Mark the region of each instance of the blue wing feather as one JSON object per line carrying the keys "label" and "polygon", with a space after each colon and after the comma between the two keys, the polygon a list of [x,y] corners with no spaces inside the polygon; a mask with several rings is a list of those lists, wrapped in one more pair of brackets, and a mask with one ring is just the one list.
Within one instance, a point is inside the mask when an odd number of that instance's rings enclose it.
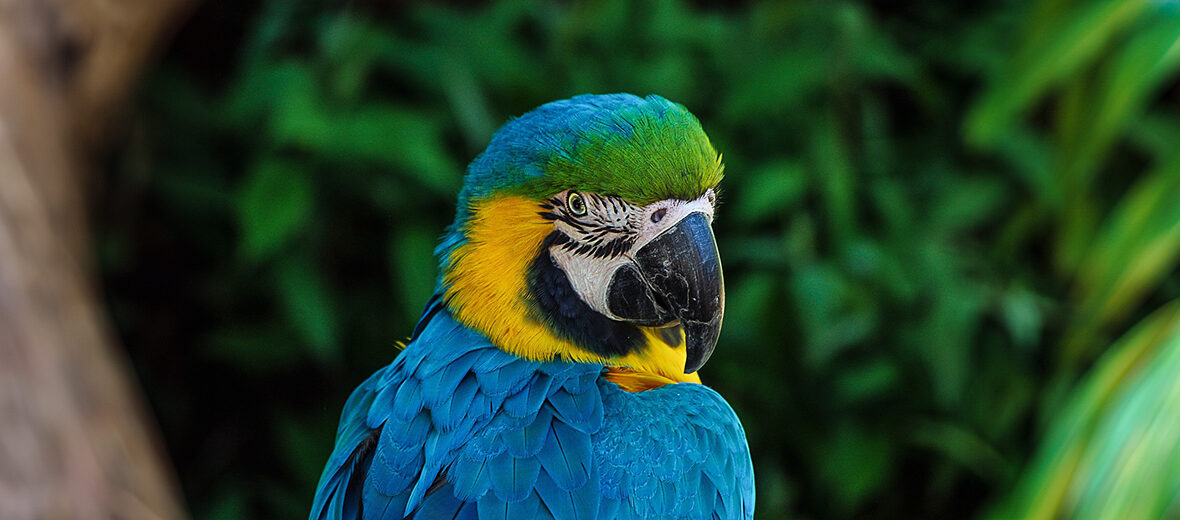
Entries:
{"label": "blue wing feather", "polygon": [[591,437],[559,421],[552,421],[549,435],[545,446],[538,452],[537,457],[555,485],[564,490],[571,490],[579,488],[586,484],[593,461]]}
{"label": "blue wing feather", "polygon": [[551,475],[541,475],[537,481],[536,490],[538,495],[555,520],[589,520],[597,518],[601,495],[595,479],[573,489],[563,489]]}
{"label": "blue wing feather", "polygon": [[466,502],[455,517],[455,520],[479,520],[479,515],[477,506],[477,502]]}
{"label": "blue wing feather", "polygon": [[552,413],[547,406],[535,414],[534,420],[529,424],[520,428],[506,430],[502,433],[501,438],[508,453],[515,457],[535,457],[545,445],[548,437],[548,432],[551,427]]}
{"label": "blue wing feather", "polygon": [[478,516],[480,520],[507,520],[524,519],[531,520],[536,516],[540,506],[540,501],[535,492],[530,489],[528,494],[519,501],[511,502],[505,501],[493,494],[486,495],[478,500]]}
{"label": "blue wing feather", "polygon": [[594,434],[601,426],[603,412],[601,396],[597,395],[590,395],[590,392],[575,393],[564,389],[550,395],[548,400],[558,416],[562,418],[564,423],[574,427],[587,434]]}
{"label": "blue wing feather", "polygon": [[518,502],[523,500],[532,493],[541,467],[536,458],[518,458],[506,451],[488,461],[488,474],[491,480],[493,490],[497,498],[506,502]]}
{"label": "blue wing feather", "polygon": [[484,458],[474,459],[460,456],[452,466],[449,477],[454,484],[456,496],[462,500],[474,501],[487,494],[491,488],[491,478],[486,474],[489,460]]}
{"label": "blue wing feather", "polygon": [[441,429],[448,431],[457,429],[466,418],[478,390],[478,385],[474,377],[469,376],[461,380],[452,392],[450,398],[433,407],[434,419]]}
{"label": "blue wing feather", "polygon": [[524,417],[536,412],[540,408],[542,403],[549,395],[552,378],[547,374],[541,373],[526,387],[525,391],[519,392],[506,399],[504,403],[503,412],[514,417]]}
{"label": "blue wing feather", "polygon": [[452,520],[457,517],[466,504],[454,496],[451,486],[446,485],[423,499],[421,505],[406,517],[418,520]]}

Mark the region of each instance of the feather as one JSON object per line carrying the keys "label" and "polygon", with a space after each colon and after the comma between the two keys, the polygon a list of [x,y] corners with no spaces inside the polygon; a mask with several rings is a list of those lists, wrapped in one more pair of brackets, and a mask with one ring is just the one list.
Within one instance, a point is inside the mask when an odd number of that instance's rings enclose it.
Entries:
{"label": "feather", "polygon": [[524,417],[537,411],[544,400],[549,396],[550,388],[553,378],[547,374],[540,373],[523,389],[504,400],[503,412],[516,417]]}
{"label": "feather", "polygon": [[384,520],[390,518],[396,518],[394,514],[401,515],[404,509],[407,494],[392,495],[384,494],[377,490],[373,479],[366,479],[364,488],[362,492],[363,516],[364,520]]}
{"label": "feather", "polygon": [[513,393],[519,392],[529,381],[530,376],[534,375],[535,365],[531,363],[518,362],[504,366],[501,370],[491,372],[477,373],[476,376],[483,391],[491,397],[504,398]]}
{"label": "feather", "polygon": [[442,431],[446,432],[456,429],[461,421],[465,419],[475,396],[478,391],[478,384],[473,376],[468,374],[458,384],[456,388],[452,391],[450,397],[432,408],[434,424]]}
{"label": "feather", "polygon": [[502,439],[508,453],[515,457],[532,457],[537,455],[546,443],[551,426],[552,412],[546,407],[536,414],[536,419],[531,423],[521,428],[505,430],[502,434]]}
{"label": "feather", "polygon": [[445,484],[424,497],[420,506],[414,511],[405,516],[417,520],[451,520],[455,518],[463,507],[465,503],[455,497],[451,485]]}
{"label": "feather", "polygon": [[408,421],[417,416],[423,408],[421,394],[421,383],[415,377],[409,377],[402,381],[397,390],[391,411],[394,418],[404,421]]}
{"label": "feather", "polygon": [[423,447],[424,459],[417,479],[410,491],[404,514],[409,515],[411,511],[418,507],[428,491],[433,487],[436,479],[440,474],[447,449],[440,449],[440,445],[443,440],[442,435],[432,434],[427,437]]}
{"label": "feather", "polygon": [[598,518],[614,519],[619,516],[618,513],[620,510],[621,501],[616,498],[609,498],[603,497],[600,501]]}
{"label": "feather", "polygon": [[506,451],[488,461],[487,469],[494,493],[501,500],[508,502],[518,502],[525,499],[532,491],[540,471],[540,465],[535,458],[516,458]]}
{"label": "feather", "polygon": [[467,501],[460,509],[456,515],[454,520],[480,520],[477,505],[474,501]]}
{"label": "feather", "polygon": [[597,518],[600,498],[598,486],[591,483],[572,489],[564,489],[558,485],[551,475],[544,472],[537,479],[536,490],[538,495],[555,520],[588,520]]}
{"label": "feather", "polygon": [[594,434],[601,426],[603,416],[602,399],[597,391],[574,394],[563,389],[555,392],[548,399],[549,403],[564,423],[586,434]]}
{"label": "feather", "polygon": [[473,352],[468,352],[453,361],[434,374],[428,375],[423,384],[422,397],[425,406],[432,409],[438,408],[441,403],[445,403],[451,398],[461,382],[471,371],[471,365],[477,358],[477,354]]}
{"label": "feather", "polygon": [[424,457],[420,446],[400,447],[394,444],[392,436],[384,430],[373,454],[373,464],[369,467],[366,477],[373,482],[376,490],[386,495],[395,495],[404,492],[417,477],[420,471]]}
{"label": "feather", "polygon": [[593,457],[590,436],[578,431],[559,421],[552,421],[547,440],[544,447],[537,453],[537,458],[550,476],[553,483],[563,490],[570,490],[582,487],[589,477]]}
{"label": "feather", "polygon": [[476,373],[485,373],[499,370],[511,363],[522,363],[523,361],[513,356],[506,356],[499,350],[495,348],[487,348],[479,351],[481,354],[478,359],[472,366],[472,371]]}
{"label": "feather", "polygon": [[466,501],[472,501],[488,493],[491,487],[491,480],[486,473],[488,460],[483,458],[473,459],[460,456],[448,472],[454,483],[455,491],[457,497]]}
{"label": "feather", "polygon": [[486,495],[478,501],[479,520],[534,520],[540,508],[540,500],[536,493],[530,489],[528,495],[521,500],[513,502],[505,501],[492,494]]}

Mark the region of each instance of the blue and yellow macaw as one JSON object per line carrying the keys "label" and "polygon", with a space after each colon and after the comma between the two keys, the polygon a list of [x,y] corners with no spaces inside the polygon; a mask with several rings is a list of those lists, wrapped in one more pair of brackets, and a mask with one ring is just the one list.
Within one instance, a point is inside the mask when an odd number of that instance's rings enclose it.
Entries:
{"label": "blue and yellow macaw", "polygon": [[657,96],[615,95],[580,96],[547,104],[505,124],[468,168],[455,219],[435,251],[441,263],[438,285],[407,345],[390,365],[376,372],[353,393],[344,408],[333,452],[321,476],[310,519],[726,519],[753,518],[753,471],[745,434],[735,414],[721,396],[701,383],[697,373],[715,346],[723,316],[724,290],[721,266],[711,227],[722,163],[698,122],[684,107]]}

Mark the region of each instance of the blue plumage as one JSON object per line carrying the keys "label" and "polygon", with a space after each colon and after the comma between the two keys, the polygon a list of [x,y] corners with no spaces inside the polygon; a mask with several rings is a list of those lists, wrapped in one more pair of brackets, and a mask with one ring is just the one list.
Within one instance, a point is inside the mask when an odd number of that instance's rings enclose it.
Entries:
{"label": "blue plumage", "polygon": [[628,393],[601,377],[602,365],[527,361],[502,352],[481,335],[462,326],[444,309],[429,313],[429,322],[392,364],[373,375],[354,392],[343,413],[335,450],[324,470],[310,519],[509,518],[567,520],[620,518],[752,518],[753,474],[744,434],[734,413],[719,395],[701,384],[674,384],[639,393]]}

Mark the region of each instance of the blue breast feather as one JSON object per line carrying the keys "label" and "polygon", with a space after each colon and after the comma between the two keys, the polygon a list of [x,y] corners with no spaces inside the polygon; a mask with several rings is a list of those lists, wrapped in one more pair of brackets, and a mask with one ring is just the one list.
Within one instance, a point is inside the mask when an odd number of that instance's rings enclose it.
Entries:
{"label": "blue breast feather", "polygon": [[415,338],[390,365],[375,373],[352,394],[343,412],[334,450],[321,477],[310,519],[525,519],[534,520],[647,519],[750,519],[754,508],[753,473],[745,435],[735,414],[719,394],[700,384],[674,384],[639,393],[627,393],[601,377],[602,365],[522,360],[495,348],[485,337],[459,324],[444,310],[436,308],[425,317]]}

